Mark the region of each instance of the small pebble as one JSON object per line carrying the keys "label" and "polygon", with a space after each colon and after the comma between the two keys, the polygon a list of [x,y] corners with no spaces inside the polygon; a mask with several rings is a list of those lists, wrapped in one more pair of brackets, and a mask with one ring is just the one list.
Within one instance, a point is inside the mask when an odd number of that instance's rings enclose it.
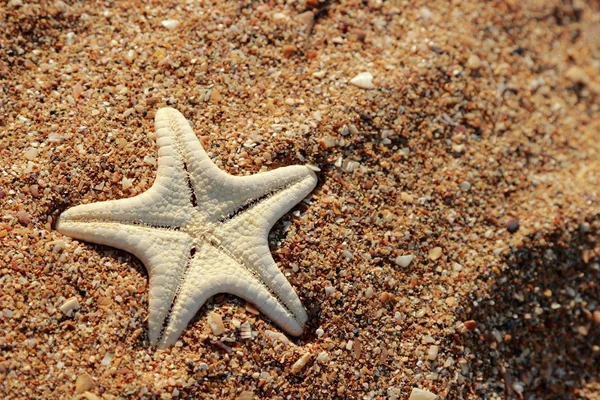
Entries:
{"label": "small pebble", "polygon": [[79,308],[79,303],[77,298],[76,297],[72,297],[68,299],[58,308],[65,314],[72,310],[75,310]]}
{"label": "small pebble", "polygon": [[473,331],[476,329],[476,322],[473,320],[469,320],[464,322],[465,327],[470,330]]}
{"label": "small pebble", "polygon": [[91,390],[94,386],[94,381],[92,377],[90,375],[86,374],[82,374],[77,377],[75,387],[75,393],[78,394]]}
{"label": "small pebble", "polygon": [[213,311],[208,314],[207,319],[208,324],[212,331],[214,335],[218,336],[224,333],[225,329],[221,315]]}
{"label": "small pebble", "polygon": [[430,360],[434,360],[437,358],[439,350],[438,346],[434,345],[430,346],[427,352],[427,358]]}
{"label": "small pebble", "polygon": [[291,368],[291,372],[295,374],[301,371],[305,366],[310,359],[311,357],[311,353],[306,353],[298,359],[292,366]]}
{"label": "small pebble", "polygon": [[240,394],[237,398],[236,396],[236,400],[254,400],[254,392],[250,391],[244,391],[240,393]]}
{"label": "small pebble", "polygon": [[518,219],[517,219],[511,219],[506,223],[506,227],[509,233],[514,233],[519,230],[520,224]]}
{"label": "small pebble", "polygon": [[400,197],[401,200],[406,203],[413,203],[414,200],[412,196],[409,194],[405,192],[401,192]]}
{"label": "small pebble", "polygon": [[176,28],[179,25],[179,21],[178,20],[170,19],[166,19],[168,20],[163,20],[161,21],[161,25],[167,29],[172,30]]}
{"label": "small pebble", "polygon": [[367,72],[362,72],[357,75],[349,81],[349,83],[360,88],[367,89],[374,89],[375,87],[373,84],[373,76],[371,73]]}
{"label": "small pebble", "polygon": [[471,183],[468,181],[464,181],[458,186],[464,191],[469,191],[471,187]]}
{"label": "small pebble", "polygon": [[396,257],[395,262],[398,265],[405,268],[406,267],[411,263],[414,258],[414,256],[410,254],[409,255],[405,255]]}
{"label": "small pebble", "polygon": [[435,400],[437,396],[434,394],[428,391],[416,388],[413,388],[410,395],[409,400]]}
{"label": "small pebble", "polygon": [[429,252],[429,258],[434,261],[440,258],[442,254],[442,248],[440,247],[433,247]]}
{"label": "small pebble", "polygon": [[317,357],[316,360],[321,363],[326,363],[328,360],[329,362],[329,356],[327,352],[326,351],[322,351]]}
{"label": "small pebble", "polygon": [[582,68],[581,68],[577,66],[573,66],[568,69],[566,73],[566,77],[570,80],[575,83],[587,84],[588,83],[590,78],[589,77]]}
{"label": "small pebble", "polygon": [[38,149],[29,147],[24,153],[24,156],[27,160],[32,161],[38,156]]}
{"label": "small pebble", "polygon": [[480,68],[481,66],[481,61],[479,57],[477,55],[473,54],[469,56],[466,66],[471,69],[475,70]]}
{"label": "small pebble", "polygon": [[24,211],[20,211],[16,213],[16,216],[19,221],[22,225],[26,225],[30,223],[32,216]]}

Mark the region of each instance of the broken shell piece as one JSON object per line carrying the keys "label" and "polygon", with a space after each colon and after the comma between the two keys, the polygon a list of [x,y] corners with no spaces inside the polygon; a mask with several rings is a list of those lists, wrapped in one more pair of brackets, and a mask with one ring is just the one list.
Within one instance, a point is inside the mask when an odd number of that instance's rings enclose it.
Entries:
{"label": "broken shell piece", "polygon": [[77,298],[76,297],[72,297],[68,299],[58,308],[65,314],[70,311],[75,310],[79,308],[79,303]]}
{"label": "broken shell piece", "polygon": [[244,339],[251,339],[252,337],[252,332],[251,325],[246,321],[240,326],[241,338]]}
{"label": "broken shell piece", "polygon": [[167,29],[172,30],[176,28],[179,24],[179,22],[178,20],[168,19],[166,20],[161,21],[161,25]]}
{"label": "broken shell piece", "polygon": [[310,359],[311,357],[311,353],[306,353],[298,359],[292,366],[291,368],[291,372],[295,374],[301,371]]}
{"label": "broken shell piece", "polygon": [[288,345],[290,342],[288,338],[282,333],[268,330],[265,330],[265,335],[274,341],[279,341],[283,343],[284,345]]}
{"label": "broken shell piece", "polygon": [[223,323],[222,318],[219,314],[215,312],[212,312],[208,314],[207,320],[208,324],[212,331],[214,335],[218,336],[225,332],[225,328]]}
{"label": "broken shell piece", "polygon": [[351,79],[349,83],[363,89],[374,89],[375,87],[372,82],[373,78],[372,74],[368,72],[362,72],[357,75],[353,78]]}
{"label": "broken shell piece", "polygon": [[409,400],[435,400],[437,396],[434,394],[425,390],[420,389],[416,388],[413,388],[410,395]]}

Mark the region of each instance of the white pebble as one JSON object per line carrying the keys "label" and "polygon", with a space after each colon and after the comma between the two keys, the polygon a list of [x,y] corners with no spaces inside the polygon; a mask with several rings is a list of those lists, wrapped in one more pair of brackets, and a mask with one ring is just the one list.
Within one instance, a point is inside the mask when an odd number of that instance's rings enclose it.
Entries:
{"label": "white pebble", "polygon": [[476,69],[480,68],[481,64],[481,60],[480,59],[477,55],[473,54],[471,55],[470,55],[467,61],[467,67],[471,69]]}
{"label": "white pebble", "polygon": [[353,78],[351,79],[349,83],[360,88],[367,89],[374,89],[375,87],[372,82],[373,78],[372,74],[368,72],[362,72],[357,75]]}
{"label": "white pebble", "polygon": [[72,297],[68,299],[58,308],[65,314],[72,310],[75,310],[79,308],[79,303],[77,298],[76,297]]}
{"label": "white pebble", "polygon": [[325,294],[327,298],[335,293],[335,288],[331,286],[326,286],[325,289]]}
{"label": "white pebble", "polygon": [[318,338],[321,338],[324,334],[324,330],[320,328],[318,328],[315,332]]}
{"label": "white pebble", "polygon": [[400,256],[396,257],[395,262],[398,265],[402,267],[406,267],[411,263],[414,258],[414,256],[412,255],[402,255],[404,256]]}
{"label": "white pebble", "polygon": [[410,395],[409,400],[435,400],[437,396],[434,394],[430,392],[421,389],[415,388],[413,388]]}
{"label": "white pebble", "polygon": [[329,356],[327,352],[326,351],[322,351],[317,357],[317,361],[321,363],[326,363],[328,360],[329,362]]}
{"label": "white pebble", "polygon": [[292,366],[291,368],[291,372],[295,374],[301,371],[310,359],[311,358],[311,354],[310,353],[306,353],[298,359]]}
{"label": "white pebble", "polygon": [[161,25],[166,28],[170,30],[172,30],[176,28],[179,24],[179,22],[178,20],[168,19],[169,20],[165,20],[161,21]]}
{"label": "white pebble", "polygon": [[438,346],[434,345],[433,345],[429,347],[427,354],[427,358],[430,360],[434,360],[437,358],[439,350]]}

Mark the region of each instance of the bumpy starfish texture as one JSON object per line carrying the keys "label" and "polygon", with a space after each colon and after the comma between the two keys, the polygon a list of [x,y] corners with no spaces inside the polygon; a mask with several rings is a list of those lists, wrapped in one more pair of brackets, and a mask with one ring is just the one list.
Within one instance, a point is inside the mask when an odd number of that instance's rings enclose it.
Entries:
{"label": "bumpy starfish texture", "polygon": [[276,221],[312,191],[317,181],[314,172],[305,166],[290,166],[250,176],[232,176],[219,169],[207,155],[184,116],[175,109],[163,108],[156,113],[155,122],[157,131],[158,159],[157,177],[151,188],[140,195],[130,198],[76,206],[62,213],[57,224],[57,230],[66,235],[82,240],[120,248],[133,254],[143,262],[149,272],[149,337],[152,344],[164,347],[174,344],[190,321],[207,299],[218,293],[231,293],[256,305],[260,311],[291,335],[299,336],[308,317],[293,288],[276,266],[268,246],[268,233]]}

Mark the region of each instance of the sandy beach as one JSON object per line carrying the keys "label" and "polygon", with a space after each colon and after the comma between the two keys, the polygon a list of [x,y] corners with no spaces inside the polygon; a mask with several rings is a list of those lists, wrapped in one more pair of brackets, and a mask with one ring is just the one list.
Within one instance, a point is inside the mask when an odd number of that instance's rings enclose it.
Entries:
{"label": "sandy beach", "polygon": [[[600,9],[597,1],[319,1],[49,1],[5,0],[0,3],[0,390],[4,399],[408,399],[414,387],[444,399],[600,399]],[[250,303],[228,294],[216,295],[203,306],[172,348],[154,349],[148,339],[148,275],[142,262],[125,251],[73,239],[54,230],[59,214],[76,205],[133,197],[151,188],[157,169],[155,114],[162,107],[174,107],[186,117],[212,161],[231,175],[250,175],[284,166],[309,164],[319,169],[317,189],[277,223],[269,235],[270,252],[310,316],[302,337],[289,336]],[[222,317],[224,332],[216,333],[206,317],[213,312]]]}

